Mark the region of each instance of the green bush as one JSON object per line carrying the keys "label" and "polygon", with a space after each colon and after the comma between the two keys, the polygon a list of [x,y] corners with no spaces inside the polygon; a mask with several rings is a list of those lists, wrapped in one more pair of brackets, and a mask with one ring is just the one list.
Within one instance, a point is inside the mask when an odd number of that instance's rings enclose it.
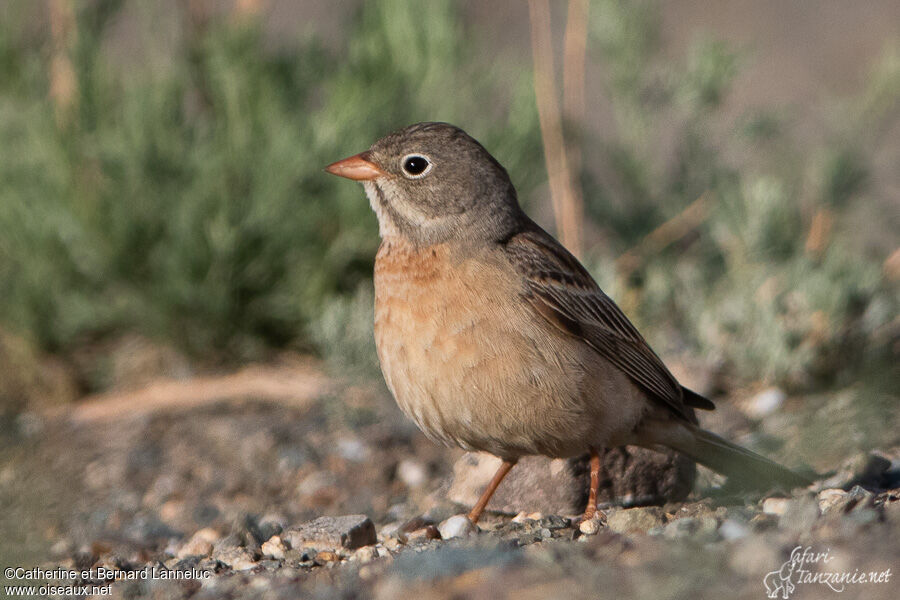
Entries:
{"label": "green bush", "polygon": [[527,187],[536,183],[542,156],[527,71],[513,69],[502,81],[475,65],[475,52],[449,2],[435,2],[426,13],[411,13],[401,1],[366,3],[355,17],[343,52],[330,52],[316,39],[303,39],[278,49],[269,48],[257,22],[222,17],[194,30],[170,55],[153,46],[153,18],[143,18],[146,62],[122,69],[103,45],[104,32],[119,3],[77,3],[78,36],[71,53],[78,94],[72,119],[57,127],[49,91],[44,39],[27,39],[9,18],[0,32],[0,69],[6,76],[0,92],[0,134],[5,150],[0,166],[0,310],[0,323],[31,335],[46,349],[59,352],[124,331],[135,331],[176,344],[207,361],[248,359],[287,345],[310,349],[322,327],[311,326],[330,304],[352,294],[369,278],[378,238],[374,220],[361,189],[323,173],[323,165],[364,149],[382,134],[420,119],[456,121],[489,144]]}

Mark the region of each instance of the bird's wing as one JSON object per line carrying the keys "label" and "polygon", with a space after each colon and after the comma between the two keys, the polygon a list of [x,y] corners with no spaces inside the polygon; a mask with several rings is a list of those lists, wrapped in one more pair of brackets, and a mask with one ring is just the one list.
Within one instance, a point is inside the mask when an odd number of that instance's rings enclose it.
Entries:
{"label": "bird's wing", "polygon": [[694,422],[694,417],[686,407],[681,386],[622,311],[600,288],[576,258],[535,224],[506,241],[506,248],[524,280],[523,295],[537,313],[554,326],[582,340],[611,363],[625,373],[651,397],[682,417]]}

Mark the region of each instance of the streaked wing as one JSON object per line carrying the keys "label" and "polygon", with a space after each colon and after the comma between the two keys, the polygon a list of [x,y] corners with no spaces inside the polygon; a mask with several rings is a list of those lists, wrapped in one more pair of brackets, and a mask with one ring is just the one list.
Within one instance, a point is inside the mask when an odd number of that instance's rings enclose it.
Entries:
{"label": "streaked wing", "polygon": [[693,416],[685,407],[680,385],[617,305],[603,292],[577,259],[538,226],[535,226],[508,239],[506,247],[525,280],[524,296],[541,316],[555,326],[569,334],[580,338],[615,366],[624,372],[653,398],[669,408],[677,415],[693,421]]}

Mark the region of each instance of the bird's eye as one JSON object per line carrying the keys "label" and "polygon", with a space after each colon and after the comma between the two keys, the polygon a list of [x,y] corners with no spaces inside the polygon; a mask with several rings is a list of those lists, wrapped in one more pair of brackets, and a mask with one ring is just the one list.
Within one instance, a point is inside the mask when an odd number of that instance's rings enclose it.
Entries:
{"label": "bird's eye", "polygon": [[417,154],[410,154],[402,158],[402,168],[405,176],[412,179],[417,179],[425,176],[432,169],[432,164],[430,160],[424,156]]}

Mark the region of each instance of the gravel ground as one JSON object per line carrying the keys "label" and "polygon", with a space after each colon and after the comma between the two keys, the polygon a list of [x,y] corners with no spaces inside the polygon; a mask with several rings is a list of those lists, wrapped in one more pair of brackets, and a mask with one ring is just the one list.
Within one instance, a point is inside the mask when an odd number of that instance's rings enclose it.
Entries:
{"label": "gravel ground", "polygon": [[[4,565],[94,570],[82,583],[101,585],[112,580],[111,596],[117,598],[393,598],[414,594],[419,598],[765,598],[775,584],[777,598],[897,598],[900,553],[900,446],[850,456],[813,488],[788,497],[726,495],[709,487],[711,479],[702,475],[687,501],[647,507],[606,506],[606,522],[596,535],[583,535],[572,515],[545,515],[524,511],[518,515],[487,515],[476,532],[454,517],[466,509],[445,499],[452,466],[461,453],[434,446],[416,431],[377,388],[350,387],[333,390],[304,404],[242,399],[105,419],[75,420],[66,414],[51,416],[24,415],[4,434],[0,451],[0,556]],[[738,415],[715,424],[738,440],[753,433],[753,419]],[[833,583],[840,573],[856,574],[856,582]],[[859,583],[860,574],[882,581]],[[196,577],[173,580],[175,572]]]}

